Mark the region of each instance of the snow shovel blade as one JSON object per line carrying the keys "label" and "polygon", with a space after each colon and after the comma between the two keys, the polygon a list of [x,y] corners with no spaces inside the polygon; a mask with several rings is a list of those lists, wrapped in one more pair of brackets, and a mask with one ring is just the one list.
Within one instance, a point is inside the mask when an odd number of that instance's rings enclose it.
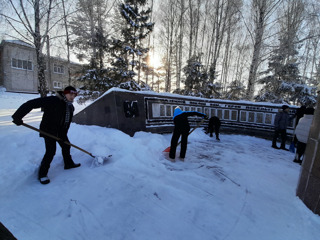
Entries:
{"label": "snow shovel blade", "polygon": [[112,157],[112,155],[108,155],[107,157],[98,156],[98,157],[93,156],[94,158],[93,163],[92,161],[92,166],[101,166],[106,162]]}
{"label": "snow shovel blade", "polygon": [[293,153],[295,153],[295,146],[294,142],[292,142],[289,148],[289,151]]}
{"label": "snow shovel blade", "polygon": [[166,148],[163,152],[170,152],[171,147],[170,146]]}

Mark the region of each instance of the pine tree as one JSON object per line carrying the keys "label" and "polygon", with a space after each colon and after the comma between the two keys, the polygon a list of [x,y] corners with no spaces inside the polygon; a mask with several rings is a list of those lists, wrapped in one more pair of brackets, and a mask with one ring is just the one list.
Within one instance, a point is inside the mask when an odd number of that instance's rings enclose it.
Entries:
{"label": "pine tree", "polygon": [[224,96],[225,94],[224,99],[235,100],[237,100],[244,99],[246,95],[245,92],[245,88],[244,84],[240,81],[235,80],[234,82],[233,80],[227,88],[228,89],[226,93],[225,92]]}
{"label": "pine tree", "polygon": [[126,23],[121,32],[121,39],[113,39],[110,50],[110,53],[113,59],[111,63],[112,67],[111,75],[118,84],[128,81],[134,81],[134,77],[138,74],[135,72],[141,68],[146,68],[144,61],[144,55],[150,50],[143,46],[143,41],[153,29],[154,23],[148,22],[151,11],[150,9],[140,11],[139,8],[145,6],[147,2],[146,0],[126,0],[119,5],[120,13]]}
{"label": "pine tree", "polygon": [[183,69],[183,71],[185,75],[185,80],[183,81],[185,85],[185,87],[182,91],[182,89],[177,89],[173,92],[185,95],[198,96],[202,96],[202,88],[204,84],[208,77],[206,73],[203,70],[203,66],[201,62],[199,61],[199,57],[195,56],[192,56],[188,61],[187,59],[187,64]]}

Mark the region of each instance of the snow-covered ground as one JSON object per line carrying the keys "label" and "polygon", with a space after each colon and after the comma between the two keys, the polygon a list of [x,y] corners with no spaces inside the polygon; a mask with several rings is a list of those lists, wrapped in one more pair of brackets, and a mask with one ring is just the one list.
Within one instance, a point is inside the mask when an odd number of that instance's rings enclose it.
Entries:
{"label": "snow-covered ground", "polygon": [[[59,146],[48,175],[52,183],[42,186],[37,179],[37,171],[44,152],[44,142],[35,131],[11,123],[11,116],[22,103],[39,96],[28,94],[6,93],[2,87],[0,96],[0,220],[18,239],[29,240],[80,240],[215,240],[243,240],[307,240],[320,239],[320,216],[313,214],[295,194],[301,166],[293,163],[294,153],[272,149],[270,141],[253,137],[237,135],[224,135],[222,127],[221,142],[215,141],[199,129],[190,135],[186,159],[182,162],[171,163],[162,156],[162,151],[169,146],[171,134],[162,135],[140,132],[131,137],[116,129],[72,124],[69,133],[69,138],[72,143],[85,149],[97,156],[106,156],[112,153],[112,158],[102,166],[95,166],[90,156],[72,147],[71,152],[75,162],[79,162],[83,165],[78,169],[64,170]],[[38,128],[42,112],[34,110],[24,118],[25,122]],[[85,108],[75,103],[76,111]]]}

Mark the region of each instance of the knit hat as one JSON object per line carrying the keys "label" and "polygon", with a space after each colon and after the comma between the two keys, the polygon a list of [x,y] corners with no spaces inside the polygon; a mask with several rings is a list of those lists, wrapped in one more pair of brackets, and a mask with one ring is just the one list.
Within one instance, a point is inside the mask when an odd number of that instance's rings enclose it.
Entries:
{"label": "knit hat", "polygon": [[183,112],[179,106],[177,106],[174,111],[174,117],[172,118],[174,118],[178,115],[179,115]]}
{"label": "knit hat", "polygon": [[74,87],[70,86],[69,86],[65,88],[63,92],[64,94],[65,95],[69,93],[71,93],[77,95],[77,91]]}
{"label": "knit hat", "polygon": [[287,105],[283,105],[282,108],[284,110],[290,107]]}

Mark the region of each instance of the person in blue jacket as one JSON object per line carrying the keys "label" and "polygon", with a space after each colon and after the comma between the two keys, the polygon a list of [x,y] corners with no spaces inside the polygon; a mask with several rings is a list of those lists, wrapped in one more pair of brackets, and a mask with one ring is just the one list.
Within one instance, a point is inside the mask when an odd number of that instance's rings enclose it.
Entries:
{"label": "person in blue jacket", "polygon": [[183,161],[185,157],[187,148],[188,134],[189,136],[190,127],[188,119],[189,116],[199,116],[207,119],[206,115],[202,113],[194,111],[182,111],[180,107],[176,107],[174,111],[174,117],[173,115],[174,125],[174,129],[173,134],[171,139],[171,143],[169,157],[174,160],[175,159],[177,144],[180,137],[181,135],[181,142],[180,159]]}
{"label": "person in blue jacket", "polygon": [[42,108],[43,112],[42,120],[40,126],[40,130],[55,136],[61,139],[61,142],[42,134],[39,136],[44,138],[46,151],[39,169],[38,178],[41,184],[48,184],[50,181],[47,174],[56,151],[56,141],[61,146],[64,163],[64,169],[68,169],[80,167],[81,163],[74,163],[70,154],[70,146],[64,143],[65,141],[69,142],[67,135],[69,127],[73,117],[74,107],[72,103],[77,94],[76,88],[69,86],[62,91],[57,92],[56,96],[50,96],[42,98],[38,98],[28,101],[20,106],[12,116],[14,123],[19,126],[23,124],[22,118],[26,115],[33,109],[38,108]]}

